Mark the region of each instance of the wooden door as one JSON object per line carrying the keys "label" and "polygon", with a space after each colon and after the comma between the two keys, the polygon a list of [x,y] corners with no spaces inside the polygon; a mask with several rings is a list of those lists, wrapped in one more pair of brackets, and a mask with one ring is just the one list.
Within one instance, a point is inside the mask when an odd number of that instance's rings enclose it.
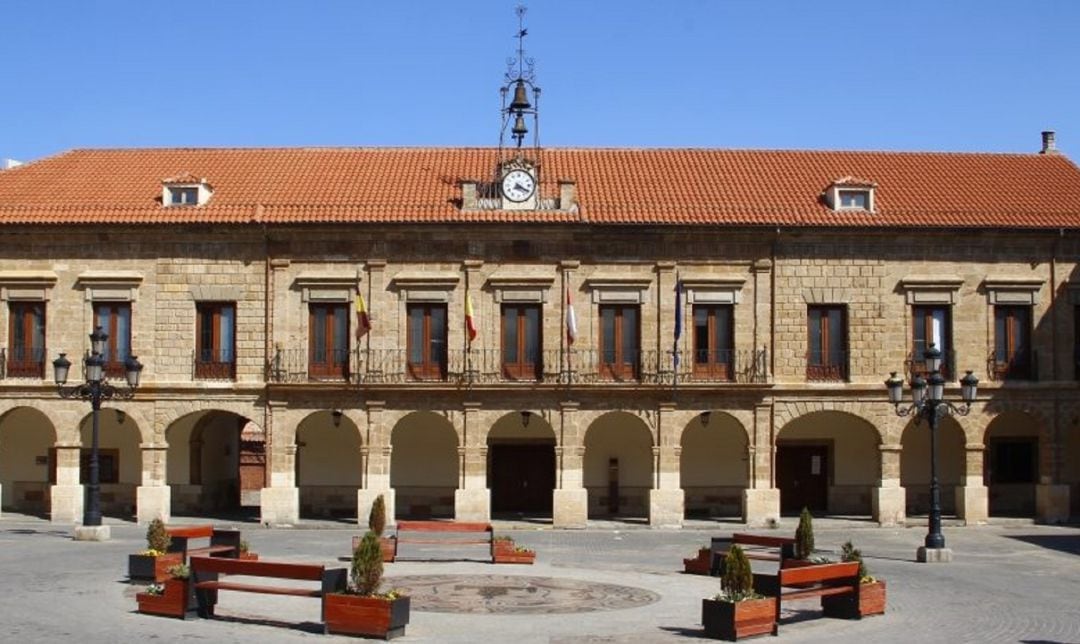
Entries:
{"label": "wooden door", "polygon": [[799,513],[804,506],[813,512],[825,512],[827,508],[828,478],[828,447],[824,445],[779,445],[777,449],[776,470],[776,478],[781,497],[781,513]]}
{"label": "wooden door", "polygon": [[553,445],[535,444],[506,444],[490,446],[492,512],[549,513],[552,509],[552,494],[555,484],[555,454]]}

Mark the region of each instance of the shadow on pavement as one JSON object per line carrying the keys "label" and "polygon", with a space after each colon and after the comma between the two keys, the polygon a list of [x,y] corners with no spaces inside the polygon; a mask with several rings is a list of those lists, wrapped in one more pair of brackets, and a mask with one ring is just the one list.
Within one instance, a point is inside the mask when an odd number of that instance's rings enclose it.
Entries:
{"label": "shadow on pavement", "polygon": [[1080,535],[1006,535],[1008,538],[1017,540],[1044,548],[1075,555],[1080,555]]}

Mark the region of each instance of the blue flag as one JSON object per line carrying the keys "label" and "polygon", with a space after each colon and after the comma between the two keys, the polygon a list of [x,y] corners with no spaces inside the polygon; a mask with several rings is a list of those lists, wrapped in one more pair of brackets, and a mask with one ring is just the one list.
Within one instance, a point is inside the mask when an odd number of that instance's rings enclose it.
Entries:
{"label": "blue flag", "polygon": [[675,315],[674,338],[676,342],[680,339],[682,331],[683,320],[682,301],[682,291],[683,289],[681,279],[677,279],[675,287]]}

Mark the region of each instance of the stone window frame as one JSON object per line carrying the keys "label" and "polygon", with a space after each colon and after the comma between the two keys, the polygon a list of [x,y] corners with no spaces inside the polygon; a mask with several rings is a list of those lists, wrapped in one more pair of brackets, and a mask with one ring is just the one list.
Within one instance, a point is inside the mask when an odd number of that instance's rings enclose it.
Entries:
{"label": "stone window frame", "polygon": [[1038,305],[1040,293],[1046,280],[1040,278],[1024,277],[986,277],[982,285],[987,294],[989,305]]}
{"label": "stone window frame", "polygon": [[449,304],[462,278],[459,273],[443,272],[419,273],[407,273],[403,272],[396,275],[390,279],[390,283],[398,292],[399,300],[405,303],[442,303]]}
{"label": "stone window frame", "polygon": [[302,304],[343,302],[348,303],[354,300],[359,281],[356,275],[308,274],[300,274],[293,280],[293,285],[300,291]]}
{"label": "stone window frame", "polygon": [[651,277],[606,275],[588,277],[583,282],[585,287],[592,292],[592,303],[596,305],[605,304],[647,304],[651,303],[650,290],[654,282]]}
{"label": "stone window frame", "polygon": [[[201,178],[191,175],[183,175],[162,180],[161,204],[163,208],[185,208],[205,205],[213,195],[213,188],[205,178]],[[183,194],[193,190],[196,198],[194,202],[178,201],[174,199],[176,195]]]}

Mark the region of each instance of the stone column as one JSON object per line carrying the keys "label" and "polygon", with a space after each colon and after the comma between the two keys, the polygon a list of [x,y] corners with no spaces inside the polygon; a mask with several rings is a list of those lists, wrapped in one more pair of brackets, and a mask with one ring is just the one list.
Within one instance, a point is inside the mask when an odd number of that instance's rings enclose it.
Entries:
{"label": "stone column", "polygon": [[56,483],[50,487],[50,522],[55,523],[81,523],[84,510],[84,488],[80,483],[80,461],[81,445],[57,443],[55,452],[56,464]]}
{"label": "stone column", "polygon": [[363,487],[357,492],[358,523],[362,528],[367,526],[371,506],[379,495],[383,495],[386,511],[386,526],[396,525],[396,503],[395,492],[390,485],[390,471],[392,447],[389,442],[390,430],[384,426],[383,413],[385,409],[385,403],[381,401],[367,401],[367,417],[368,427],[367,436],[368,444],[361,448],[363,463]]}
{"label": "stone column", "polygon": [[882,526],[893,526],[905,524],[906,516],[905,510],[906,500],[906,494],[904,489],[900,484],[900,463],[902,448],[900,444],[891,443],[879,445],[881,474],[878,487],[874,491],[872,499],[872,508],[873,518]]}
{"label": "stone column", "polygon": [[684,515],[684,493],[680,484],[679,458],[681,449],[676,443],[676,428],[673,419],[675,408],[675,403],[661,403],[658,408],[657,423],[657,431],[660,445],[653,447],[654,465],[654,489],[650,490],[649,503],[649,524],[654,527],[682,527]]}
{"label": "stone column", "polygon": [[588,510],[588,496],[583,484],[583,464],[584,448],[582,444],[582,437],[577,424],[578,402],[560,402],[560,437],[559,444],[556,448],[557,470],[557,487],[553,493],[553,526],[559,528],[585,528],[587,524]]}
{"label": "stone column", "polygon": [[[1051,523],[1061,523],[1067,521],[1070,517],[1070,490],[1068,485],[1057,483],[1059,479],[1062,446],[1055,442],[1048,442],[1041,437],[1039,455],[1040,465],[1039,470],[1041,474],[1036,489],[1036,519],[1042,522]],[[1055,415],[1055,427],[1058,422]]]}
{"label": "stone column", "polygon": [[772,466],[774,455],[774,447],[772,439],[772,401],[754,405],[754,425],[749,449],[750,477],[750,487],[744,491],[742,507],[744,522],[751,526],[764,526],[777,523],[780,517],[780,491],[772,485]]}
{"label": "stone column", "polygon": [[146,444],[141,446],[142,462],[142,478],[140,486],[136,489],[136,519],[139,524],[146,524],[158,517],[167,524],[171,519],[171,489],[166,482],[167,445]]}
{"label": "stone column", "polygon": [[[772,313],[774,309],[772,286],[772,260],[768,258],[755,260],[751,268],[754,282],[754,350],[756,351],[766,348],[772,335]],[[772,382],[772,375],[768,367],[769,362],[766,358],[767,382]]]}
{"label": "stone column", "polygon": [[988,517],[988,489],[984,484],[984,454],[985,446],[980,443],[967,443],[965,447],[965,470],[962,484],[956,488],[956,505],[958,517],[964,520],[966,524],[970,525],[987,523]]}
{"label": "stone column", "polygon": [[485,433],[479,426],[480,403],[465,403],[463,411],[463,429],[464,445],[459,448],[460,459],[460,480],[459,487],[455,492],[455,519],[462,521],[490,521],[490,491],[487,485],[487,446],[484,440]]}
{"label": "stone column", "polygon": [[269,486],[261,490],[261,522],[273,525],[295,525],[299,520],[299,492],[295,480],[295,463],[297,447],[294,440],[286,443],[276,427],[279,423],[274,422],[275,409],[283,404],[273,401],[267,409],[266,420],[266,434],[271,438],[268,457],[270,472]]}

